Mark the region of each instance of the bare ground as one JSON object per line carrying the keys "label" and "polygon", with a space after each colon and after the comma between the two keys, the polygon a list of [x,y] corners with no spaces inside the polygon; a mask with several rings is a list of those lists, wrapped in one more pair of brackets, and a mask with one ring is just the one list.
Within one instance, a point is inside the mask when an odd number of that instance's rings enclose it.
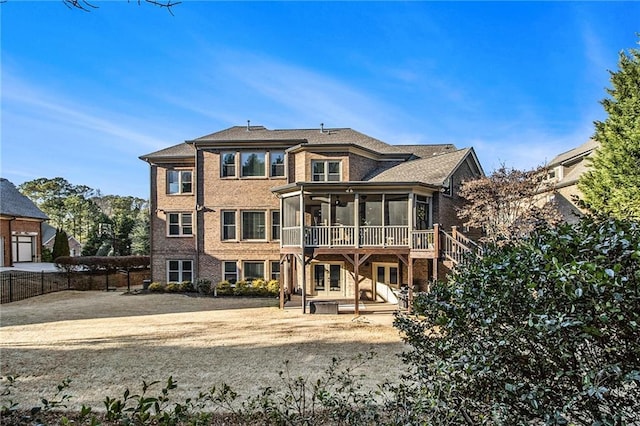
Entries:
{"label": "bare ground", "polygon": [[267,299],[214,299],[165,294],[130,295],[110,292],[85,292],[65,291],[0,306],[0,363],[2,376],[19,376],[12,398],[24,408],[37,405],[41,397],[52,397],[57,386],[65,377],[72,380],[68,393],[74,396],[70,408],[85,405],[101,410],[105,396],[121,398],[125,388],[139,392],[143,380],[164,382],[171,375],[178,383],[175,400],[183,400],[224,382],[244,396],[254,395],[265,386],[280,386],[279,371],[283,370],[285,360],[289,360],[293,376],[312,377],[329,365],[333,357],[346,358],[372,351],[377,355],[362,368],[366,386],[373,388],[387,379],[393,380],[405,370],[397,356],[404,348],[397,330],[392,327],[391,312],[363,315],[356,319],[352,314],[330,315],[303,315],[299,307],[278,310],[276,301]]}

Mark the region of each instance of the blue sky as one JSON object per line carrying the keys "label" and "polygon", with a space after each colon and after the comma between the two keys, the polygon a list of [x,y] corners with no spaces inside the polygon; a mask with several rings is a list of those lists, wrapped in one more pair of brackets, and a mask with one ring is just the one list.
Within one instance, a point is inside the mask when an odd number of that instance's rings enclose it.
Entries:
{"label": "blue sky", "polygon": [[608,70],[616,70],[619,51],[637,47],[640,24],[640,2],[251,2],[185,1],[173,9],[174,15],[151,5],[124,1],[94,2],[99,8],[89,13],[66,8],[61,1],[34,2],[11,0],[1,5],[1,175],[16,184],[37,178],[62,176],[73,184],[85,184],[106,194],[149,196],[149,168],[138,156],[235,125],[255,124],[273,128],[350,127],[391,144],[453,143],[460,148],[473,145],[487,174],[502,164],[529,170],[586,141],[593,133],[593,121],[606,118],[600,104],[610,86]]}

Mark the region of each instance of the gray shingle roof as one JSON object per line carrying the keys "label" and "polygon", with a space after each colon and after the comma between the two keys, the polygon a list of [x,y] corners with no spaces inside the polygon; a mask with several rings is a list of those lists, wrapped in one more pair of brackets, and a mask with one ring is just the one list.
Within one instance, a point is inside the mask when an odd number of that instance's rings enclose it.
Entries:
{"label": "gray shingle roof", "polygon": [[152,153],[151,153],[138,157],[143,160],[152,159],[164,159],[181,158],[185,158],[194,157],[195,152],[193,147],[186,143],[181,143]]}
{"label": "gray shingle roof", "polygon": [[443,185],[445,181],[455,170],[468,154],[472,152],[472,148],[465,148],[449,153],[409,161],[401,163],[374,176],[369,176],[367,180],[374,182],[418,182],[430,185],[438,186]]}
{"label": "gray shingle roof", "polygon": [[4,178],[0,178],[0,214],[10,216],[48,220],[48,216],[44,213],[27,197],[20,193],[13,183]]}
{"label": "gray shingle roof", "polygon": [[458,149],[452,144],[429,144],[427,145],[396,145],[392,146],[399,152],[406,153],[412,153],[414,156],[422,158],[429,158],[433,156],[456,151]]}
{"label": "gray shingle roof", "polygon": [[374,138],[349,128],[324,128],[321,132],[321,129],[280,129],[270,130],[262,126],[250,126],[248,131],[246,126],[236,126],[201,137],[191,142],[206,142],[261,141],[289,141],[293,144],[304,143],[316,145],[329,144],[355,144],[367,149],[380,153],[394,153],[399,152],[393,146]]}
{"label": "gray shingle roof", "polygon": [[551,167],[559,165],[569,160],[585,156],[589,154],[599,146],[598,142],[592,139],[579,146],[570,150],[560,154],[553,159],[547,166]]}

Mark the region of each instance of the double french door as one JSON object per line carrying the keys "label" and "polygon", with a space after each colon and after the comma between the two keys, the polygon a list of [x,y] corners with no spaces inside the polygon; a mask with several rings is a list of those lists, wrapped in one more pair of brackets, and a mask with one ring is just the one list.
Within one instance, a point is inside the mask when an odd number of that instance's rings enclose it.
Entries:
{"label": "double french door", "polygon": [[314,294],[321,296],[344,296],[344,286],[343,269],[341,263],[312,263],[312,273],[314,290]]}

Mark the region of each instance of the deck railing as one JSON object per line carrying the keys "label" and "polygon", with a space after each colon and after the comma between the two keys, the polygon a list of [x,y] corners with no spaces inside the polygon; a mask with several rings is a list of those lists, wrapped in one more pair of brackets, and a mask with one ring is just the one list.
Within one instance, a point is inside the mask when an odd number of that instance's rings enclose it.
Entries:
{"label": "deck railing", "polygon": [[435,247],[434,242],[434,230],[413,230],[412,233],[412,249],[417,250],[434,250]]}
{"label": "deck railing", "polygon": [[[409,247],[415,250],[434,250],[434,230],[410,231],[407,226],[361,226],[359,227],[338,225],[340,226],[304,226],[304,247]],[[299,247],[301,243],[300,235],[301,227],[282,227],[281,243],[283,247],[290,246]]]}

